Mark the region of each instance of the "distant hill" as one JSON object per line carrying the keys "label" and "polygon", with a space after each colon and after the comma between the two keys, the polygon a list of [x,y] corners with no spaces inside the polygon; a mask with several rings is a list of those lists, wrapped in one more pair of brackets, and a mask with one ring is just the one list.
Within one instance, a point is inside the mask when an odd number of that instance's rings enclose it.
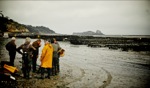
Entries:
{"label": "distant hill", "polygon": [[47,27],[41,26],[34,26],[36,27],[29,25],[24,25],[29,31],[33,33],[46,34],[55,34],[55,31],[52,30]]}
{"label": "distant hill", "polygon": [[7,32],[28,32],[32,33],[47,34],[55,34],[55,32],[47,27],[41,26],[35,26],[29,25],[21,24],[11,19],[8,18],[10,17],[4,17],[4,16],[1,12],[0,15],[1,13],[0,20],[0,33]]}
{"label": "distant hill", "polygon": [[79,35],[86,36],[99,35],[105,35],[99,30],[95,31],[97,32],[90,31],[82,32],[74,32],[73,35]]}
{"label": "distant hill", "polygon": [[12,21],[14,20],[7,18],[9,17],[5,17],[1,16],[3,17],[0,16],[0,32],[29,32],[29,30],[19,23],[15,21]]}

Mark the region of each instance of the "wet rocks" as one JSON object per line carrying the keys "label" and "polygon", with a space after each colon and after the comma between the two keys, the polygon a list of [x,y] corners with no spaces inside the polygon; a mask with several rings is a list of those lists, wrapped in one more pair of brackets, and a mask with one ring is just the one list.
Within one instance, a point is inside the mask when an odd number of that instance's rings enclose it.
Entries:
{"label": "wet rocks", "polygon": [[72,44],[79,45],[87,45],[89,47],[108,47],[110,49],[116,49],[114,50],[121,49],[123,51],[133,50],[134,51],[150,51],[150,45],[149,40],[150,42],[150,37],[142,37],[144,38],[138,37],[131,37],[133,38],[129,37],[97,37],[87,36],[89,37],[83,36],[77,36],[79,37],[75,37],[70,40],[71,45]]}

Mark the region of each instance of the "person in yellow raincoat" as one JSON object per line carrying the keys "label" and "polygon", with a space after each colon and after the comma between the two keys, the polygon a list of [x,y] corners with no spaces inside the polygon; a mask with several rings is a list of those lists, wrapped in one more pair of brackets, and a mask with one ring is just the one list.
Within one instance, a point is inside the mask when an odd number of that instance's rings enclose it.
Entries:
{"label": "person in yellow raincoat", "polygon": [[45,40],[45,45],[42,50],[41,59],[40,57],[41,65],[41,79],[44,79],[44,70],[47,69],[47,70],[48,74],[47,72],[48,76],[47,74],[46,78],[50,79],[50,73],[52,66],[52,62],[53,52],[53,48],[50,42],[50,38],[49,40]]}

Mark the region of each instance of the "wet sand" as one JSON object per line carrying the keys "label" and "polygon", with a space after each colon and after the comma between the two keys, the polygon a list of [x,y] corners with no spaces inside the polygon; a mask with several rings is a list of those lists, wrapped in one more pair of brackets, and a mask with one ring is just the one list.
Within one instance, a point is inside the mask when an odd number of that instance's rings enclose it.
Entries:
{"label": "wet sand", "polygon": [[[45,79],[43,80],[35,78],[41,76],[38,74],[33,74],[32,79],[27,80],[21,77],[17,77],[18,84],[17,86],[21,88],[24,87],[33,88],[44,88],[42,87],[51,88],[149,88],[150,86],[149,82],[150,80],[150,53],[148,52],[134,52],[132,51],[126,52],[119,50],[113,50],[106,48],[94,48],[88,47],[84,45],[73,45],[68,42],[59,42],[61,46],[62,47],[66,50],[65,55],[65,56],[60,58],[60,73],[56,76],[52,76],[51,79]],[[1,52],[0,60],[8,60],[8,55],[6,55],[7,51],[1,46]],[[21,59],[21,55],[17,54],[15,62],[15,64],[19,69],[21,65],[19,62]],[[17,47],[25,41],[23,39],[19,39],[18,41],[17,39]],[[43,46],[41,46],[40,50],[40,54],[41,52]],[[38,59],[38,64],[40,64],[39,60]],[[2,45],[6,44],[5,43],[1,44]]]}

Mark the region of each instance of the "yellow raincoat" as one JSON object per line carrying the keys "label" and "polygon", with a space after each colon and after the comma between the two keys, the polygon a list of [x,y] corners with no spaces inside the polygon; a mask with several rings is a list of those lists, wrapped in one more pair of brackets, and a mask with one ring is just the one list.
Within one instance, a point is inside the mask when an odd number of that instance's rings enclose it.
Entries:
{"label": "yellow raincoat", "polygon": [[52,62],[53,52],[53,48],[51,44],[46,44],[43,49],[42,52],[41,59],[40,57],[41,63],[41,67],[46,68],[52,68]]}

